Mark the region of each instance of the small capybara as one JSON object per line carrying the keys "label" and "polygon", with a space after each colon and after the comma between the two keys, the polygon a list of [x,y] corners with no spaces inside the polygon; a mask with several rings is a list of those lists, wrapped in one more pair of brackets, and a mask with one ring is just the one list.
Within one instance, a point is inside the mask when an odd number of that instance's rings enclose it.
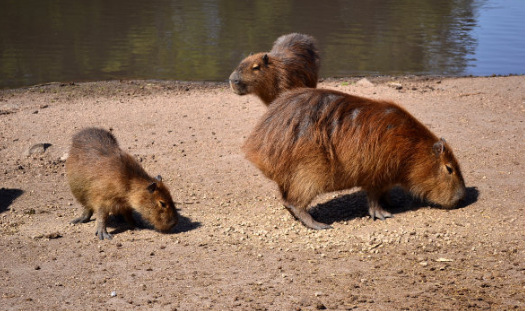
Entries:
{"label": "small capybara", "polygon": [[85,128],[73,136],[71,148],[66,163],[66,171],[68,183],[75,198],[83,205],[84,209],[82,216],[73,220],[72,223],[83,223],[89,221],[92,215],[96,213],[97,223],[96,235],[102,240],[113,238],[107,231],[106,224],[109,214],[122,214],[130,225],[134,226],[135,222],[132,216],[133,209],[153,225],[158,231],[168,232],[178,223],[178,217],[176,209],[169,191],[162,181],[161,177],[151,178],[134,158],[119,148],[118,142],[110,132],[97,128]]}
{"label": "small capybara", "polygon": [[388,201],[388,191],[394,186],[399,185],[416,197],[428,200],[447,208],[453,207],[464,198],[466,191],[459,165],[450,147],[443,139],[439,139],[420,122],[404,109],[394,103],[364,98],[330,90],[302,88],[287,92],[274,101],[248,138],[243,147],[246,157],[270,179],[278,184],[286,209],[307,227],[314,229],[323,229],[331,227],[313,219],[306,209],[309,203],[320,193],[360,187],[367,192],[369,213],[373,219],[391,217],[390,213],[382,209],[379,202]]}
{"label": "small capybara", "polygon": [[279,95],[284,92],[295,88],[306,87],[314,88],[317,86],[320,61],[317,46],[314,38],[303,34],[293,33],[279,37],[275,42],[271,51],[267,53],[259,53],[251,55],[244,59],[232,73],[229,78],[229,82],[233,92],[239,95],[254,94],[258,96],[267,106]]}

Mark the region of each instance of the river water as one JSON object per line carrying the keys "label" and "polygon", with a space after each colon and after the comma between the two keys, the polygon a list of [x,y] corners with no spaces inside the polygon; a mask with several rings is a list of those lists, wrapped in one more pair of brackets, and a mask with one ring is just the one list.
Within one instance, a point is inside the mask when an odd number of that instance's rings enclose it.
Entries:
{"label": "river water", "polygon": [[312,35],[317,39],[321,55],[321,77],[381,75],[427,75],[474,76],[525,74],[525,0],[354,0],[345,1],[283,0],[152,0],[77,0],[2,0],[0,4],[0,88],[25,86],[49,82],[87,81],[117,79],[143,79],[225,81],[238,62],[250,53],[270,50],[275,39],[285,33],[300,32]]}

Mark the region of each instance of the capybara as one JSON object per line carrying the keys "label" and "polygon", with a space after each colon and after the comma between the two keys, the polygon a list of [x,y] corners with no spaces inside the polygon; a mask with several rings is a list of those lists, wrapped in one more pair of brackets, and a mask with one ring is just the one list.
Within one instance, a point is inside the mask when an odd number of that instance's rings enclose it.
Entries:
{"label": "capybara", "polygon": [[118,142],[110,132],[97,128],[85,128],[73,136],[71,148],[66,163],[66,171],[68,183],[75,198],[83,205],[84,209],[82,216],[73,220],[72,223],[83,223],[89,221],[92,215],[96,213],[97,223],[96,235],[102,240],[113,238],[107,231],[106,224],[109,214],[122,214],[130,225],[134,226],[135,222],[132,216],[133,209],[153,225],[158,231],[168,232],[178,223],[178,217],[176,209],[169,191],[162,181],[161,177],[151,178],[134,158],[119,148]]}
{"label": "capybara", "polygon": [[233,92],[239,95],[254,94],[258,96],[267,106],[279,95],[284,92],[295,88],[306,87],[314,88],[317,86],[320,61],[317,46],[314,38],[303,34],[293,33],[279,37],[275,42],[271,51],[267,53],[259,53],[251,55],[245,58],[232,73],[229,78],[229,82]]}
{"label": "capybara", "polygon": [[332,90],[303,88],[287,92],[274,101],[247,139],[243,147],[246,157],[270,179],[278,184],[286,209],[307,227],[314,229],[323,229],[331,227],[313,219],[306,209],[309,203],[320,193],[360,187],[367,193],[370,214],[373,219],[378,218],[382,219],[393,216],[381,207],[379,202],[388,201],[388,191],[394,186],[400,186],[415,196],[448,208],[454,207],[465,196],[466,190],[460,167],[450,147],[443,139],[439,139],[420,122],[404,109],[394,103],[354,96]]}

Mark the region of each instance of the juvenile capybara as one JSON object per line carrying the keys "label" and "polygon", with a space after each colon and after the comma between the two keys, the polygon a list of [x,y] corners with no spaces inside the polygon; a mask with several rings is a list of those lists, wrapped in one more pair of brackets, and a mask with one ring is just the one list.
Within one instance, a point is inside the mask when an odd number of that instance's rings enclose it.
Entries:
{"label": "juvenile capybara", "polygon": [[380,206],[380,201],[388,201],[388,191],[397,184],[416,197],[450,208],[456,206],[459,200],[464,198],[466,190],[460,167],[450,147],[443,139],[439,139],[420,122],[404,109],[392,102],[369,99],[325,89],[297,89],[284,94],[274,101],[248,138],[243,147],[246,157],[270,179],[278,184],[286,209],[307,227],[314,229],[323,229],[331,227],[314,220],[306,210],[309,203],[320,193],[360,187],[367,192],[370,217],[383,219],[392,215]]}
{"label": "juvenile capybara", "polygon": [[89,221],[92,215],[96,213],[97,223],[96,235],[102,240],[113,238],[107,231],[106,224],[109,214],[122,214],[130,225],[134,226],[135,222],[132,216],[133,209],[158,230],[164,232],[170,231],[178,222],[178,217],[175,206],[169,191],[162,181],[161,177],[151,178],[134,158],[119,148],[118,142],[110,132],[97,128],[85,128],[73,136],[71,148],[66,163],[66,171],[68,183],[75,198],[83,205],[84,209],[82,216],[73,220],[72,223],[83,223]]}
{"label": "juvenile capybara", "polygon": [[277,96],[286,91],[296,88],[307,87],[314,88],[317,86],[320,61],[317,46],[314,38],[305,34],[291,33],[293,34],[283,35],[276,40],[271,51],[267,53],[259,53],[251,55],[245,58],[232,73],[229,78],[229,82],[233,92],[239,95],[254,94],[258,96],[266,105],[269,105]]}

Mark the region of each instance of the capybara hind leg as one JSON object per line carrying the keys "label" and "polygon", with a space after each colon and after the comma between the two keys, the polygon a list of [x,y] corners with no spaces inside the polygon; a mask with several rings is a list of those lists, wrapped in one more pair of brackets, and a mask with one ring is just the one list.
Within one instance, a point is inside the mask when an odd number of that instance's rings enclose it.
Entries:
{"label": "capybara hind leg", "polygon": [[387,218],[390,218],[394,216],[390,213],[384,210],[379,203],[379,198],[384,196],[380,196],[376,194],[372,193],[369,192],[368,195],[369,213],[373,220],[377,218],[384,220]]}
{"label": "capybara hind leg", "polygon": [[332,228],[330,225],[315,221],[311,215],[303,208],[298,208],[288,203],[284,204],[286,208],[293,216],[307,227],[311,229],[319,230]]}
{"label": "capybara hind leg", "polygon": [[101,211],[103,209],[101,208],[97,214],[97,227],[96,234],[100,240],[108,239],[112,239],[112,235],[108,233],[106,228],[107,222],[108,214]]}
{"label": "capybara hind leg", "polygon": [[88,222],[93,214],[93,210],[91,209],[85,208],[82,215],[79,217],[71,221],[71,224],[85,223]]}

